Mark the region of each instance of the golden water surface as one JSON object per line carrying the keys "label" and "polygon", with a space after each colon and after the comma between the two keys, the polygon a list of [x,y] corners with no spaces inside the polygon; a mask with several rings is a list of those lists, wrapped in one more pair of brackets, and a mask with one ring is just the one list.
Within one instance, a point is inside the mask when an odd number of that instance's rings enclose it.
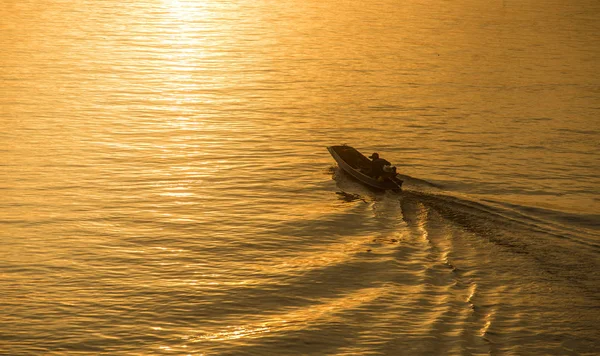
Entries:
{"label": "golden water surface", "polygon": [[[600,224],[599,205],[600,3],[591,0],[565,1],[441,1],[157,0],[123,1],[3,0],[0,13],[0,354],[13,355],[188,355],[348,355],[593,354],[598,351]],[[324,147],[347,143],[366,153],[377,152],[396,164],[405,181],[403,193],[374,193],[342,174]]]}

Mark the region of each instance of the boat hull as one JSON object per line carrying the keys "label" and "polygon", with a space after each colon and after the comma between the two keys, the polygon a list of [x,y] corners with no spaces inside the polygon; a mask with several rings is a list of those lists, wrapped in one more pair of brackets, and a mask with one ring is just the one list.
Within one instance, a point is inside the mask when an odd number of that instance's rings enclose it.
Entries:
{"label": "boat hull", "polygon": [[385,190],[401,190],[402,181],[397,179],[393,179],[388,178],[383,180],[374,179],[361,171],[370,167],[370,160],[355,149],[349,146],[329,146],[327,149],[343,171],[350,175],[364,184],[376,189]]}

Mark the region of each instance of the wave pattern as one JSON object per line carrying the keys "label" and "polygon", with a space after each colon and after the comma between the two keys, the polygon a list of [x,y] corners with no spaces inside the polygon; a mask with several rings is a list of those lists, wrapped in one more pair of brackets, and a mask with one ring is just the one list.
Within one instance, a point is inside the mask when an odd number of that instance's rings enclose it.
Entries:
{"label": "wave pattern", "polygon": [[[441,5],[426,0],[355,2],[281,0],[191,1],[184,0],[96,1],[5,1],[0,9],[0,83],[0,240],[0,355],[290,355],[595,354],[600,347],[597,340],[599,261],[597,82],[598,64],[598,1],[525,2],[458,1]],[[403,172],[406,190],[399,194],[377,194],[351,180],[332,165],[324,146],[344,143],[384,155]]]}

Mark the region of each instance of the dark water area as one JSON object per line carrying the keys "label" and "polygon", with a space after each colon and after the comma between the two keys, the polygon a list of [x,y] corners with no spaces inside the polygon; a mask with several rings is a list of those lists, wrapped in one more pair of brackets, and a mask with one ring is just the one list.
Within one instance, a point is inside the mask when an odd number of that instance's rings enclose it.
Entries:
{"label": "dark water area", "polygon": [[[600,202],[600,128],[599,5],[597,1],[409,1],[339,2],[275,1],[43,1],[7,1],[0,9],[0,125],[0,355],[595,355],[600,348]],[[326,146],[348,144],[367,154],[377,152],[397,166],[404,184],[402,192],[374,192],[340,171]]]}

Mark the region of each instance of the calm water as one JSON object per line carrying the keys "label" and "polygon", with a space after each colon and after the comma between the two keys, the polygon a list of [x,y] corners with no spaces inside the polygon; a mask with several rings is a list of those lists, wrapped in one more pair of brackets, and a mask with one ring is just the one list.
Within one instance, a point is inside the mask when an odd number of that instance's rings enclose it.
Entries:
{"label": "calm water", "polygon": [[[0,8],[0,125],[0,354],[5,355],[464,355],[595,354],[600,347],[600,119],[600,3],[594,0],[560,1],[407,0],[351,1],[252,0],[210,1],[123,1],[5,0]],[[400,194],[371,192],[341,173],[324,147],[346,142],[365,153],[377,151],[398,166],[406,181]]]}

